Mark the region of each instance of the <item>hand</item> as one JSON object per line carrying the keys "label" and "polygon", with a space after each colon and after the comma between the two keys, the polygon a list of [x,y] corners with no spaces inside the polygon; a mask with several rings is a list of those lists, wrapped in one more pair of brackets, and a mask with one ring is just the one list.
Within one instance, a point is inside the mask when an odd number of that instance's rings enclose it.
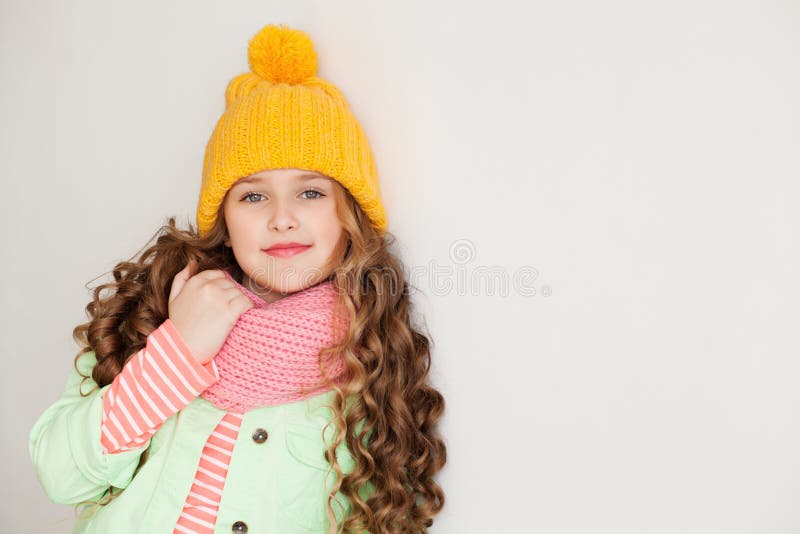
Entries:
{"label": "hand", "polygon": [[214,358],[241,314],[254,306],[249,297],[227,278],[222,270],[212,269],[197,273],[197,260],[191,259],[185,268],[176,274],[171,285],[168,306],[169,317],[192,354],[202,365]]}

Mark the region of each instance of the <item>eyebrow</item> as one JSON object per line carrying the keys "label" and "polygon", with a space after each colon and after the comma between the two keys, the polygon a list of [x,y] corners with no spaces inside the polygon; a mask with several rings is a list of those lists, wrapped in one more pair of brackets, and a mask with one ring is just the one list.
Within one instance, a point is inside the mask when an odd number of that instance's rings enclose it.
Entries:
{"label": "eyebrow", "polygon": [[[308,181],[314,179],[319,179],[330,180],[323,175],[317,174],[306,173],[301,175],[297,176],[297,178],[303,181]],[[263,182],[262,177],[256,176],[249,176],[239,179],[236,184],[246,183]]]}

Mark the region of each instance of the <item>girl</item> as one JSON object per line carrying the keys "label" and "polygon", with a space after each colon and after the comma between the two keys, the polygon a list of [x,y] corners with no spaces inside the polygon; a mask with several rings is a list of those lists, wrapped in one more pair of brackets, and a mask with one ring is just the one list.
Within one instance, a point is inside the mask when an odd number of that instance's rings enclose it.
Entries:
{"label": "girl", "polygon": [[366,136],[338,88],[317,76],[316,53],[307,34],[284,26],[267,25],[248,44],[250,72],[235,77],[226,87],[226,107],[207,144],[195,228],[179,230],[171,217],[152,246],[113,269],[114,281],[97,287],[86,309],[91,320],[74,328],[73,336],[82,347],[61,397],[43,412],[30,432],[29,450],[38,478],[51,501],[77,505],[80,511],[74,533],[192,533],[425,532],[444,503],[444,494],[432,477],[446,464],[446,448],[436,429],[444,408],[443,396],[426,382],[430,362],[429,339],[412,326],[408,286],[401,262],[391,252],[374,160]]}

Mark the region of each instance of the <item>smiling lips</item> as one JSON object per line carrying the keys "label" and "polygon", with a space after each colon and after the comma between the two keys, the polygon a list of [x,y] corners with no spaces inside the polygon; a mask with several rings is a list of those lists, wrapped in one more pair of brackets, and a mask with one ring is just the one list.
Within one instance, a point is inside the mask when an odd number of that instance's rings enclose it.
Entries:
{"label": "smiling lips", "polygon": [[293,242],[289,243],[279,243],[263,251],[272,256],[284,258],[293,256],[302,252],[310,248],[310,245],[305,245],[298,243]]}

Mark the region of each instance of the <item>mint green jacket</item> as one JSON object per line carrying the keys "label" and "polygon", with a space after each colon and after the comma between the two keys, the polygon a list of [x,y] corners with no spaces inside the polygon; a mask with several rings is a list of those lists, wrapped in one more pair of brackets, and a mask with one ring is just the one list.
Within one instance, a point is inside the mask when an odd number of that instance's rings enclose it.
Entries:
{"label": "mint green jacket", "polygon": [[[105,534],[172,533],[194,478],[205,441],[226,413],[199,396],[168,419],[141,448],[105,455],[101,450],[102,395],[111,385],[98,389],[90,377],[83,385],[84,393],[94,389],[88,396],[80,396],[81,375],[73,368],[60,398],[41,414],[29,434],[29,452],[37,476],[50,501],[72,506],[86,500],[97,500],[112,486],[124,490],[109,503],[101,507],[79,506],[80,513],[91,517],[78,519],[73,532]],[[249,534],[274,533],[285,534],[328,533],[325,486],[333,483],[335,475],[325,457],[322,429],[332,416],[331,409],[323,405],[332,402],[333,390],[302,401],[253,409],[245,413],[231,458],[214,533],[242,532],[242,522]],[[344,474],[355,468],[353,458],[343,442],[337,450],[337,458]],[[77,367],[88,376],[97,359],[93,351],[80,356]],[[341,491],[337,496],[343,510],[333,502],[338,524],[350,509]],[[261,428],[268,430],[268,440],[259,444],[252,439],[254,431]],[[140,456],[149,447],[146,463],[133,476]],[[368,484],[360,494],[365,499],[375,488]],[[326,441],[333,432],[332,424],[326,431]]]}

